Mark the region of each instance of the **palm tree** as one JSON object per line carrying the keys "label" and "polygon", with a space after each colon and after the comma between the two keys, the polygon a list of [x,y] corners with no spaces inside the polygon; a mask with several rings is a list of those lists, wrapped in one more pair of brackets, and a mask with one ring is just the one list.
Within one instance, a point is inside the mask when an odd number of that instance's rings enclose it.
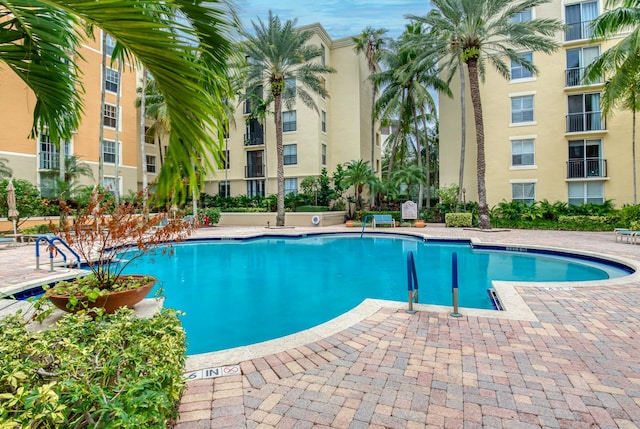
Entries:
{"label": "palm tree", "polygon": [[13,171],[8,165],[8,160],[4,158],[0,158],[0,179],[4,178],[8,178],[12,176],[13,172]]}
{"label": "palm tree", "polygon": [[409,199],[411,199],[412,185],[415,184],[424,185],[426,182],[426,172],[422,167],[415,164],[410,164],[398,169],[394,170],[392,177],[392,181],[398,190],[403,183],[407,185],[407,195]]}
{"label": "palm tree", "polygon": [[355,191],[356,207],[359,211],[362,207],[361,195],[366,185],[370,187],[375,185],[377,181],[377,177],[372,170],[368,161],[358,160],[353,160],[345,164],[346,168],[344,175],[344,182],[346,186],[353,186]]}
{"label": "palm tree", "polygon": [[607,7],[612,8],[598,17],[592,24],[594,29],[593,37],[599,39],[614,35],[630,29],[632,31],[616,45],[605,52],[586,69],[585,78],[588,82],[598,81],[602,78],[607,77],[601,99],[602,110],[605,115],[612,113],[614,108],[619,107],[632,112],[632,139],[631,143],[633,184],[633,202],[637,205],[636,129],[636,112],[640,111],[640,48],[637,42],[640,35],[640,0],[627,0],[619,1],[608,0]]}
{"label": "palm tree", "polygon": [[[367,26],[360,35],[351,38],[355,45],[354,49],[358,54],[364,52],[370,74],[378,72],[378,64],[380,52],[388,42],[386,37],[384,37],[388,30],[386,29],[375,29],[371,26]],[[371,132],[371,165],[375,166],[375,116],[373,113],[373,106],[375,105],[378,87],[374,80],[372,91],[372,103]]]}
{"label": "palm tree", "polygon": [[[34,92],[36,99],[32,129],[33,137],[45,126],[52,140],[58,142],[69,138],[78,125],[82,112],[83,89],[75,55],[76,47],[89,36],[82,29],[94,26],[109,34],[123,48],[124,56],[131,64],[136,58],[154,77],[167,103],[167,109],[176,130],[171,136],[170,152],[173,152],[172,162],[162,169],[156,195],[166,195],[173,191],[174,177],[187,173],[192,183],[197,180],[195,170],[189,160],[212,151],[215,158],[220,156],[221,136],[220,115],[222,91],[202,91],[204,79],[223,81],[227,73],[226,59],[230,50],[229,36],[238,23],[237,18],[226,1],[195,2],[187,0],[169,0],[156,7],[150,7],[150,3],[127,0],[120,2],[88,2],[76,0],[42,1],[0,2],[4,19],[0,32],[1,38],[0,61],[21,78]],[[195,60],[204,57],[209,59],[206,65],[197,65]]]}
{"label": "palm tree", "polygon": [[[288,20],[284,23],[270,11],[267,23],[259,19],[252,24],[254,34],[244,31],[245,40],[242,45],[243,51],[250,60],[245,65],[247,93],[255,93],[260,87],[268,94],[266,99],[273,102],[276,133],[277,175],[277,209],[276,226],[284,226],[285,217],[284,204],[284,154],[282,132],[282,108],[283,104],[290,110],[298,97],[305,104],[318,112],[318,108],[312,97],[312,93],[327,97],[328,93],[323,85],[322,74],[334,72],[332,68],[310,60],[322,56],[322,51],[319,47],[307,44],[314,33],[308,30],[302,31],[295,28],[297,20]],[[296,81],[295,89],[284,84],[288,81]]]}
{"label": "palm tree", "polygon": [[416,19],[433,29],[432,33],[425,36],[424,50],[419,50],[425,62],[435,55],[438,59],[451,58],[452,42],[457,46],[455,52],[460,52],[460,60],[466,64],[469,78],[469,87],[472,101],[476,134],[477,164],[477,175],[479,223],[481,228],[486,229],[490,228],[490,222],[485,183],[485,170],[484,127],[480,86],[480,78],[484,76],[485,62],[489,61],[504,78],[509,78],[510,72],[505,59],[518,62],[526,69],[533,73],[537,72],[536,66],[522,56],[518,51],[540,51],[549,54],[557,49],[558,43],[554,38],[556,33],[563,28],[562,22],[554,19],[535,19],[523,22],[514,22],[514,17],[521,12],[539,5],[550,2],[547,0],[432,0],[433,8],[426,17]]}
{"label": "palm tree", "polygon": [[62,197],[65,201],[71,199],[80,187],[76,182],[77,179],[81,177],[94,178],[92,168],[87,163],[81,162],[77,156],[72,155],[65,158],[64,163],[60,162],[60,169],[51,169],[51,174],[58,176],[55,182],[55,194]]}

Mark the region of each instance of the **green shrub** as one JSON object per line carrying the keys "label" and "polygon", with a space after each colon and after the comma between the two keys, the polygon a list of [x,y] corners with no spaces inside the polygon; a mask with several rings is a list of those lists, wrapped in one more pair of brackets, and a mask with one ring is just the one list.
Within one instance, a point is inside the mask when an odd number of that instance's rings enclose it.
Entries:
{"label": "green shrub", "polygon": [[[401,212],[399,211],[368,211],[362,210],[356,213],[356,219],[361,220],[362,220],[368,215],[391,215],[394,220],[399,222],[402,220],[401,217]],[[372,219],[369,219],[368,222],[372,222]]]}
{"label": "green shrub", "polygon": [[206,207],[208,208],[203,208],[199,210],[199,214],[201,218],[200,224],[203,225],[205,224],[205,218],[208,218],[208,222],[210,225],[218,223],[220,219],[221,213],[220,208],[210,207]]}
{"label": "green shrub", "polygon": [[472,227],[472,213],[446,213],[445,216],[445,225],[448,227]]}
{"label": "green shrub", "polygon": [[28,332],[17,315],[0,320],[0,420],[6,428],[67,428],[80,427],[103,428],[166,428],[168,423],[177,417],[177,407],[184,388],[182,374],[185,357],[185,335],[175,311],[166,309],[150,319],[134,318],[132,310],[123,309],[112,315],[94,321],[88,315],[69,315],[59,320],[55,327],[43,332]]}
{"label": "green shrub", "polygon": [[329,207],[327,206],[314,206],[304,205],[306,206],[301,206],[297,207],[296,212],[322,212],[329,211]]}
{"label": "green shrub", "polygon": [[572,216],[561,216],[557,219],[559,223],[592,223],[613,225],[617,219],[615,216],[603,216],[581,215],[576,215]]}
{"label": "green shrub", "polygon": [[265,212],[269,211],[266,208],[262,207],[236,207],[230,208],[232,207],[228,208],[224,208],[223,207],[222,212],[235,212],[239,213],[244,212]]}

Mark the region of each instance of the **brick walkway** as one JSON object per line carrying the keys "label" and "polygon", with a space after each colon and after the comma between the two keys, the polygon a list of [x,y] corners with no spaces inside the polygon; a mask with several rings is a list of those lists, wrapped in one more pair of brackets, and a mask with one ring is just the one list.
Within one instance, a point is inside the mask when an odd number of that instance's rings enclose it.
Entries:
{"label": "brick walkway", "polygon": [[[640,428],[640,342],[637,335],[640,325],[640,276],[636,274],[625,281],[602,285],[559,289],[530,286],[516,288],[539,320],[533,322],[466,315],[461,318],[451,318],[447,313],[423,311],[410,315],[403,310],[385,307],[349,328],[320,340],[275,354],[227,363],[240,365],[242,375],[190,381],[180,407],[181,417],[175,429],[204,428],[524,428]],[[483,232],[430,227],[420,232],[428,236],[466,237],[482,241],[534,246],[541,245],[604,253],[640,264],[640,246],[614,242],[612,233],[585,233],[530,231]],[[240,235],[264,232],[264,227],[199,230],[198,235]],[[0,251],[0,280],[10,251]]]}

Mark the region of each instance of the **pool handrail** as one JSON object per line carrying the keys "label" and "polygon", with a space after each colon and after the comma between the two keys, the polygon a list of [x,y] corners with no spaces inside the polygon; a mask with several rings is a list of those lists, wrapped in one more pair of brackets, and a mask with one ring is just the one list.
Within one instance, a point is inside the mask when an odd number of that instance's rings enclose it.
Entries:
{"label": "pool handrail", "polygon": [[[40,255],[39,248],[40,241],[45,240],[48,244],[49,255],[50,261],[50,271],[53,271],[53,266],[54,250],[62,255],[63,259],[63,263],[67,263],[67,257],[65,253],[54,244],[54,242],[58,242],[68,250],[77,260],[77,265],[79,269],[81,264],[81,260],[79,255],[62,239],[60,237],[54,236],[50,239],[47,235],[41,235],[36,240],[36,269],[39,269],[39,259]],[[73,267],[70,263],[68,267]]]}
{"label": "pool handrail", "polygon": [[413,302],[418,303],[418,281],[413,252],[409,251],[407,254],[407,270],[408,292],[408,309],[405,311],[408,313],[415,313],[415,310],[413,308]]}
{"label": "pool handrail", "polygon": [[361,232],[360,238],[362,238],[364,233],[367,221],[368,218],[372,218],[374,216],[372,215],[365,215],[364,219],[363,220],[363,224]]}

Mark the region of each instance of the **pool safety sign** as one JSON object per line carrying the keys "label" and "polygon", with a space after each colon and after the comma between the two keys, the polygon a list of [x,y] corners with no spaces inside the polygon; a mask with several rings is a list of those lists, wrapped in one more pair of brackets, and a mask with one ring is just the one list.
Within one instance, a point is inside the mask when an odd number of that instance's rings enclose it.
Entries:
{"label": "pool safety sign", "polygon": [[232,366],[226,366],[222,367],[210,368],[184,373],[185,380],[188,381],[202,379],[206,379],[213,378],[236,375],[241,375],[240,365],[234,365]]}

